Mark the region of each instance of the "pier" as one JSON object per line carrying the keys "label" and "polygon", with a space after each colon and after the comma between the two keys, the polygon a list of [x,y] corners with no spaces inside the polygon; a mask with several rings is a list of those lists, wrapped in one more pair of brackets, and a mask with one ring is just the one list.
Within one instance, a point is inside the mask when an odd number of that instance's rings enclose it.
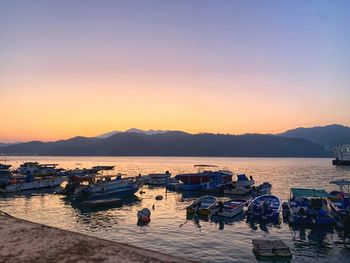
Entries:
{"label": "pier", "polygon": [[12,263],[23,262],[34,262],[38,263],[45,262],[121,262],[125,263],[134,262],[193,262],[188,260],[124,244],[98,238],[36,223],[16,218],[0,211],[0,262]]}

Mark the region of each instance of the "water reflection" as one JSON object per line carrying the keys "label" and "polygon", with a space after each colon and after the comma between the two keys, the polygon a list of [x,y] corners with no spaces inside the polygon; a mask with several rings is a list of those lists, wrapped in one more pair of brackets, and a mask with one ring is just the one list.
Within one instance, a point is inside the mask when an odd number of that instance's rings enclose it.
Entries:
{"label": "water reflection", "polygon": [[[120,205],[106,208],[95,208],[81,207],[72,203],[59,195],[52,194],[55,190],[49,194],[40,191],[32,194],[24,194],[0,198],[0,209],[18,217],[107,239],[124,242],[134,245],[180,256],[185,255],[202,262],[242,262],[242,258],[248,262],[257,262],[252,252],[252,238],[275,238],[282,239],[291,247],[293,254],[292,262],[326,262],[340,260],[345,261],[350,258],[350,250],[344,246],[342,232],[337,232],[333,229],[297,228],[281,222],[247,222],[243,214],[232,219],[220,218],[202,218],[198,217],[186,218],[186,207],[195,199],[204,194],[200,192],[180,192],[167,191],[163,188],[154,188],[145,186],[137,193],[135,198]],[[116,171],[130,175],[145,174],[168,170],[175,174],[182,172],[191,172],[194,164],[201,163],[210,163],[221,167],[225,166],[235,172],[244,172],[249,175],[253,175],[258,185],[266,180],[273,184],[272,193],[280,197],[285,201],[288,197],[290,187],[297,186],[324,188],[329,191],[334,189],[328,182],[334,179],[350,178],[350,169],[331,166],[331,159],[271,158],[193,158],[125,157],[58,157],[18,158],[10,162],[15,167],[25,161],[33,161],[59,163],[61,168],[75,168],[77,163],[81,163],[81,168],[96,165],[116,165]],[[143,208],[151,209],[151,222],[145,227],[137,226],[137,212]],[[156,195],[162,195],[164,200],[155,200]]]}

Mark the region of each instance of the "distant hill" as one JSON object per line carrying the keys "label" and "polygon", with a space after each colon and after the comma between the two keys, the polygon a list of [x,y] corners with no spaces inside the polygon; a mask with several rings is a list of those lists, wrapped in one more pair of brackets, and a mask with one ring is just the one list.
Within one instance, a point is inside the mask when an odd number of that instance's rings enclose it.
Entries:
{"label": "distant hill", "polygon": [[326,147],[330,147],[341,144],[350,144],[350,127],[345,126],[336,124],[331,125],[314,127],[310,128],[305,128],[301,127],[287,131],[278,135],[291,138],[301,138]]}
{"label": "distant hill", "polygon": [[11,155],[25,155],[80,156],[209,156],[228,157],[232,156],[253,157],[327,157],[329,153],[325,152],[322,146],[300,138],[289,138],[280,136],[255,134],[237,135],[207,134],[191,134],[183,132],[171,131],[170,132],[158,133],[150,135],[144,133],[130,132],[117,133],[106,138],[93,138],[79,137],[53,142],[43,142],[35,141],[2,147],[0,153]]}
{"label": "distant hill", "polygon": [[[149,135],[158,134],[162,133],[169,132],[169,130],[152,130],[152,129],[147,131],[135,128],[132,128],[125,131],[123,132],[128,133],[141,133]],[[118,133],[122,133],[122,131],[113,131],[109,132],[96,136],[98,138],[107,138]]]}

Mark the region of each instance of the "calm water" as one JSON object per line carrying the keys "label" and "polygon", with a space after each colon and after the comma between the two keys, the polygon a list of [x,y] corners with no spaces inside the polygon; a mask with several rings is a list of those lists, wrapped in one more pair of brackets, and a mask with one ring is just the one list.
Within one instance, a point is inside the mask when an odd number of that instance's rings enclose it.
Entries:
{"label": "calm water", "polygon": [[[291,247],[293,254],[292,262],[327,262],[339,260],[350,262],[350,250],[344,247],[339,233],[333,229],[293,229],[284,223],[277,225],[249,225],[244,218],[238,218],[229,222],[215,222],[187,219],[185,208],[195,197],[173,192],[165,192],[164,188],[150,188],[143,186],[145,193],[127,201],[123,206],[101,210],[86,210],[73,206],[60,195],[38,193],[30,195],[4,198],[0,198],[0,209],[20,218],[26,219],[115,241],[122,242],[166,253],[187,257],[204,262],[257,262],[252,252],[251,239],[261,237],[282,239]],[[116,165],[116,171],[132,175],[169,171],[173,174],[193,170],[193,164],[213,164],[228,168],[235,172],[243,172],[254,177],[258,184],[268,180],[273,186],[272,193],[278,195],[285,201],[288,197],[290,187],[296,186],[311,187],[320,187],[329,190],[335,189],[328,182],[334,179],[350,178],[350,167],[333,167],[330,159],[261,158],[204,158],[160,157],[15,157],[7,161],[15,168],[25,161],[36,160],[40,162],[58,163],[62,168],[87,167],[94,165]],[[150,225],[141,227],[136,224],[137,220],[136,215],[137,211],[145,207],[151,208],[154,204],[156,209],[152,212]],[[159,194],[165,195],[162,201],[157,201],[153,198]]]}

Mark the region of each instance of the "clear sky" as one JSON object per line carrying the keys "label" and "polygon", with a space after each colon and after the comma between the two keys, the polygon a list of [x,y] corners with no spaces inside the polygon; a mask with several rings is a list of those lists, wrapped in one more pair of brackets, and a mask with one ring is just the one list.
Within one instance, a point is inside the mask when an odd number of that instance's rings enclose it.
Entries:
{"label": "clear sky", "polygon": [[335,123],[350,125],[350,1],[304,1],[197,0],[155,1],[78,0],[36,1],[0,0],[0,110],[1,114],[0,141],[55,140],[79,135],[92,136],[113,130],[124,130],[129,128],[182,130],[190,132],[214,132],[239,134],[248,132],[275,133],[299,126],[311,126]]}

